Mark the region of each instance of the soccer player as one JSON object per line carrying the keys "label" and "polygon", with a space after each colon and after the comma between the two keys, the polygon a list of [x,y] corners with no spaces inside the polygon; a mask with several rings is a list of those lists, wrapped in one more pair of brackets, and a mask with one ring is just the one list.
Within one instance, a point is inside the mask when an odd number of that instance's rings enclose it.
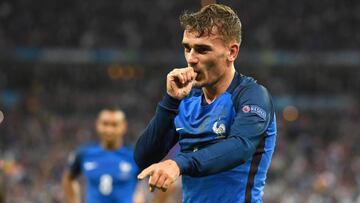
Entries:
{"label": "soccer player", "polygon": [[[274,109],[269,92],[252,78],[243,75],[237,72],[234,67],[234,62],[237,57],[241,40],[241,23],[236,13],[229,7],[218,4],[211,4],[194,13],[185,12],[180,18],[181,24],[184,29],[183,40],[184,52],[188,67],[172,70],[167,76],[167,81],[166,85],[167,93],[158,105],[154,116],[138,140],[135,149],[135,159],[139,167],[144,170],[138,175],[139,180],[149,176],[150,191],[157,189],[166,190],[181,174],[183,186],[183,202],[227,202],[232,203],[239,202],[243,203],[262,202],[263,191],[267,172],[275,146],[276,134],[276,122]],[[182,150],[175,157],[161,161],[171,147],[179,141]]]}
{"label": "soccer player", "polygon": [[100,137],[100,143],[85,146],[78,149],[74,155],[69,157],[69,166],[63,176],[63,188],[66,199],[68,203],[80,203],[79,183],[77,179],[81,173],[84,175],[86,183],[86,203],[120,203],[143,202],[143,196],[139,189],[135,192],[137,184],[137,175],[139,171],[133,159],[133,152],[130,148],[123,146],[123,137],[127,129],[125,115],[121,110],[113,109],[104,109],[99,114],[96,123],[96,130]]}

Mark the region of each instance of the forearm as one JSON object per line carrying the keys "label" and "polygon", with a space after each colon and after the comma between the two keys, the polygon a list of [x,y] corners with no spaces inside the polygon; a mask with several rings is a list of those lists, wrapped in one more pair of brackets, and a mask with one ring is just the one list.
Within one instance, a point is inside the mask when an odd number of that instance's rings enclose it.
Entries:
{"label": "forearm", "polygon": [[69,172],[65,172],[64,177],[63,175],[62,185],[65,199],[67,203],[79,203],[81,202],[80,193],[80,186],[77,180],[72,179],[70,176]]}
{"label": "forearm", "polygon": [[136,187],[136,190],[133,197],[133,203],[145,203],[145,198],[143,188],[141,184],[142,183],[138,183]]}
{"label": "forearm", "polygon": [[156,111],[155,115],[152,119],[147,127],[143,132],[136,144],[134,156],[136,162],[141,169],[145,168],[148,166],[161,160],[178,140],[174,127],[174,119],[177,113],[177,109],[180,101],[173,99],[166,95],[163,100],[159,104]]}
{"label": "forearm", "polygon": [[237,166],[245,162],[254,154],[256,150],[257,144],[260,140],[262,136],[259,136],[259,139],[253,142],[245,138],[239,137],[231,137],[227,139],[207,147],[201,149],[195,152],[184,153],[180,153],[175,157],[173,159],[178,165],[182,174],[192,176],[205,176],[228,170]]}

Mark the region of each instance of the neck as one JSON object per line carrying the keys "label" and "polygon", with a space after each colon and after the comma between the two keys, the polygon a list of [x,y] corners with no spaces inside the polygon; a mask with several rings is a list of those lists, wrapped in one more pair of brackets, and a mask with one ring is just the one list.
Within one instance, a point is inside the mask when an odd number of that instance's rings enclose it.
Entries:
{"label": "neck", "polygon": [[109,150],[115,150],[119,149],[122,145],[123,144],[121,139],[117,139],[116,141],[111,142],[101,141],[101,145],[104,149]]}
{"label": "neck", "polygon": [[202,88],[206,102],[210,104],[211,103],[219,96],[227,90],[227,89],[230,85],[233,79],[235,73],[235,69],[233,64],[230,68],[230,70],[225,73],[220,79],[213,84]]}

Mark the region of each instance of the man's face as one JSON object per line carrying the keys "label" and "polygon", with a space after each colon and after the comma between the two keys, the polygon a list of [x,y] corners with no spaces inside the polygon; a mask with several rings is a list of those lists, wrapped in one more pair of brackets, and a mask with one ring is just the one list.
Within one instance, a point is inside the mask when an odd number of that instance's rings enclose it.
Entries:
{"label": "man's face", "polygon": [[216,83],[225,73],[226,69],[229,65],[227,58],[230,52],[228,47],[225,45],[227,45],[218,33],[215,26],[211,35],[206,35],[199,37],[197,32],[191,32],[187,30],[184,31],[183,39],[182,43],[184,47],[184,51],[185,57],[189,67],[193,67],[194,71],[198,74],[195,81],[195,86],[199,87],[210,86]]}
{"label": "man's face", "polygon": [[107,142],[113,142],[120,138],[122,138],[125,133],[126,133],[126,122],[124,116],[121,112],[115,111],[109,111],[105,110],[100,113],[100,114],[96,122],[96,128],[97,132],[100,137],[101,140]]}

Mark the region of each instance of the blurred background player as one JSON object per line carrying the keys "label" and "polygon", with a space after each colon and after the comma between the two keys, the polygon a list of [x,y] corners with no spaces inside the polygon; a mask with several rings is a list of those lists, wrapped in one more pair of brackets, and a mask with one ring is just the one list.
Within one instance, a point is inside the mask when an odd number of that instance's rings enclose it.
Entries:
{"label": "blurred background player", "polygon": [[81,196],[78,178],[80,174],[84,175],[86,183],[86,203],[108,202],[115,203],[127,203],[134,202],[139,203],[144,202],[140,187],[137,189],[137,181],[136,176],[139,170],[133,161],[133,150],[123,145],[123,137],[127,130],[127,125],[125,115],[121,110],[115,109],[105,109],[100,112],[96,121],[96,130],[100,138],[100,142],[96,144],[87,145],[78,149],[75,154],[69,156],[69,166],[64,173],[63,178],[63,188],[66,199],[68,203],[80,203]]}

